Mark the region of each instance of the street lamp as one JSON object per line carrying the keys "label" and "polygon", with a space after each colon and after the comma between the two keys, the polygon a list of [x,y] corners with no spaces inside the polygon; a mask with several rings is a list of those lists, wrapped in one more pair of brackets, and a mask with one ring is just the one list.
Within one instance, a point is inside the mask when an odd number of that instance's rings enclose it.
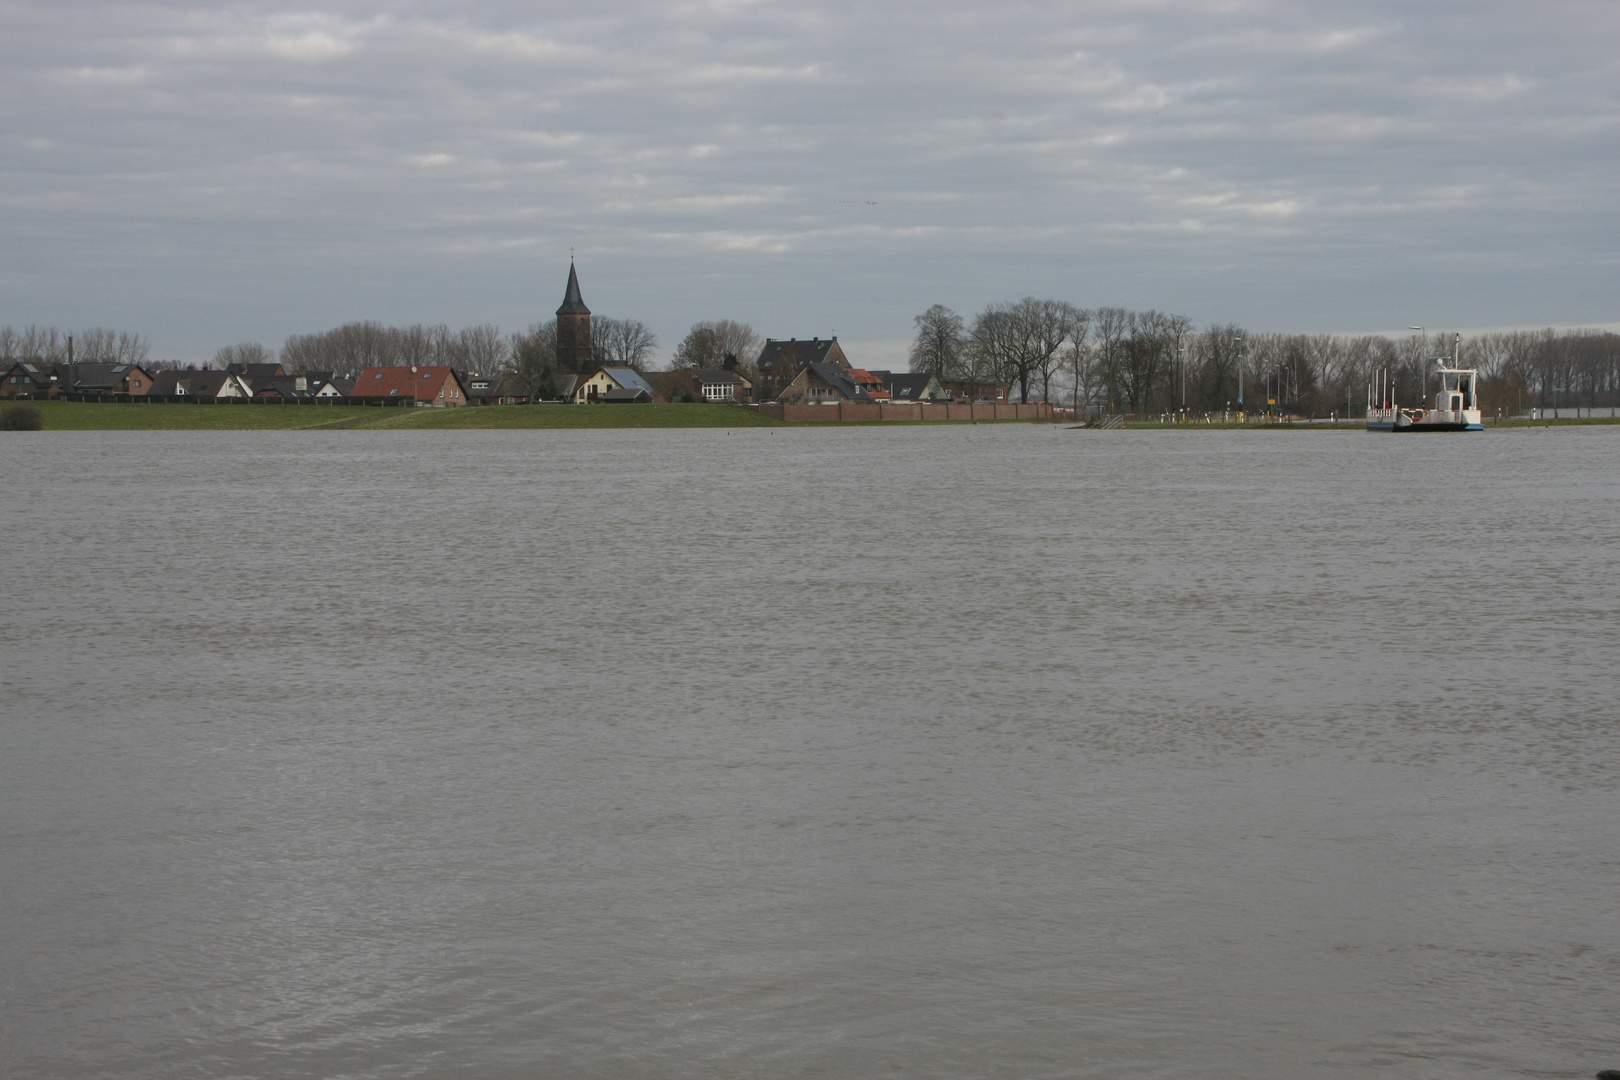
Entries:
{"label": "street lamp", "polygon": [[1244,410],[1244,377],[1245,355],[1245,338],[1243,334],[1236,334],[1235,339],[1239,353],[1239,391],[1238,400],[1240,417]]}
{"label": "street lamp", "polygon": [[1409,325],[1409,329],[1419,331],[1422,345],[1421,349],[1423,358],[1420,363],[1420,378],[1422,382],[1418,397],[1418,404],[1422,404],[1424,396],[1427,392],[1426,370],[1427,362],[1427,346],[1426,331],[1423,326],[1415,326]]}

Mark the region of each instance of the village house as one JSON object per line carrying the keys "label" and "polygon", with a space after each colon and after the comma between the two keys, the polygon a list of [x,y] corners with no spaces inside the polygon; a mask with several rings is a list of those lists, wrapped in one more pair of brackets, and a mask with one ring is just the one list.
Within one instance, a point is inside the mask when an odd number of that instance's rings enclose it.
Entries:
{"label": "village house", "polygon": [[144,395],[150,392],[154,376],[136,364],[87,363],[66,365],[70,392],[85,394],[125,394]]}
{"label": "village house", "polygon": [[851,366],[835,336],[828,339],[767,339],[756,362],[757,379],[753,388],[755,400],[774,400],[798,375],[813,363],[828,363],[847,369]]}
{"label": "village house", "polygon": [[329,378],[301,374],[293,376],[261,375],[247,378],[255,399],[326,399],[344,396]]}
{"label": "village house", "polygon": [[731,403],[750,400],[753,383],[734,371],[721,369],[694,369],[690,372],[702,401]]}
{"label": "village house", "polygon": [[149,392],[151,396],[164,397],[229,398],[251,398],[252,390],[242,377],[220,370],[174,370],[159,372],[154,378]]}
{"label": "village house", "polygon": [[961,401],[1004,402],[1008,400],[1011,389],[1010,384],[953,379],[942,380],[942,387],[950,393],[953,399]]}
{"label": "village house", "polygon": [[42,399],[56,396],[60,390],[59,377],[54,365],[26,362],[17,362],[8,370],[0,383],[0,397],[7,398]]}
{"label": "village house", "polygon": [[698,402],[727,403],[748,402],[752,399],[753,382],[735,371],[723,369],[678,369],[646,373],[645,377],[660,399],[670,402]]}
{"label": "village house", "polygon": [[873,371],[872,375],[878,378],[885,386],[889,400],[895,402],[950,401],[951,395],[934,375],[928,373]]}
{"label": "village house", "polygon": [[575,404],[598,403],[642,403],[654,401],[657,396],[653,388],[642,375],[630,367],[599,367],[573,388],[572,399]]}
{"label": "village house", "polygon": [[486,375],[478,373],[461,375],[470,404],[483,405],[524,404],[530,402],[530,395],[514,375]]}
{"label": "village house", "polygon": [[852,381],[861,387],[872,399],[880,402],[889,400],[890,394],[884,379],[877,374],[863,369],[851,368],[848,373]]}
{"label": "village house", "polygon": [[413,366],[407,367],[367,367],[357,377],[349,396],[360,401],[414,400],[415,404],[436,407],[454,407],[468,404],[468,397],[455,371],[449,366]]}
{"label": "village house", "polygon": [[798,374],[777,397],[784,404],[837,404],[841,402],[873,403],[875,399],[863,387],[852,378],[848,369],[835,363],[813,363]]}

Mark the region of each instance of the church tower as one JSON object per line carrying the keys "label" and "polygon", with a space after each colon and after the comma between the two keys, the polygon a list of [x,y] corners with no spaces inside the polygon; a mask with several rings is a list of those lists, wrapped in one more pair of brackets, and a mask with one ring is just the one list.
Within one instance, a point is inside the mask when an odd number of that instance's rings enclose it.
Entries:
{"label": "church tower", "polygon": [[571,261],[564,302],[557,310],[557,358],[559,366],[564,372],[587,374],[592,365],[590,311],[583,301],[574,266]]}

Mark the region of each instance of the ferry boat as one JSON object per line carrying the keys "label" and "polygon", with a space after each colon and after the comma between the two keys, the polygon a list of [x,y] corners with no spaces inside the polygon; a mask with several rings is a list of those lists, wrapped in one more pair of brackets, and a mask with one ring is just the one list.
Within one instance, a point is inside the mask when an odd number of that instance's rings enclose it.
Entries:
{"label": "ferry boat", "polygon": [[1434,397],[1433,407],[1400,407],[1394,400],[1393,385],[1387,372],[1380,372],[1370,386],[1366,425],[1368,431],[1394,431],[1399,432],[1484,430],[1478,396],[1478,370],[1455,367],[1458,350],[1454,348],[1453,358],[1434,357],[1440,385]]}

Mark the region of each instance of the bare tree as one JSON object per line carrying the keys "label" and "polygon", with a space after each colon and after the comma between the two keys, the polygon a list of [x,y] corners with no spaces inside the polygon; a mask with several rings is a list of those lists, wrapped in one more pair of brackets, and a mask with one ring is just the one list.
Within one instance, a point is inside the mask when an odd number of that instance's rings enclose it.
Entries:
{"label": "bare tree", "polygon": [[214,365],[221,370],[229,369],[236,365],[251,364],[276,364],[276,356],[272,351],[257,343],[248,342],[221,348],[216,353],[213,359]]}
{"label": "bare tree", "polygon": [[509,372],[528,396],[532,399],[551,398],[557,396],[560,373],[558,366],[556,325],[553,321],[531,325],[527,332],[512,335],[510,343]]}
{"label": "bare tree", "polygon": [[1082,409],[1091,405],[1096,389],[1095,383],[1096,369],[1093,352],[1088,343],[1092,313],[1075,307],[1069,337],[1061,357],[1062,369],[1069,375],[1076,417],[1080,417]]}
{"label": "bare tree", "polygon": [[[1059,352],[1075,331],[1076,325],[1088,317],[1071,304],[1061,301],[1026,298],[1016,306],[1017,316],[1024,322],[1023,346],[1026,351],[1029,371],[1041,381],[1042,401],[1050,401],[1050,386],[1052,377],[1059,364]],[[1027,389],[1022,397],[1028,398]]]}
{"label": "bare tree", "polygon": [[725,368],[753,371],[760,344],[760,337],[749,325],[729,320],[719,320],[695,323],[674,354],[673,367],[677,369],[706,368]]}
{"label": "bare tree", "polygon": [[140,335],[100,328],[94,328],[80,332],[76,344],[75,359],[81,362],[138,364],[146,362],[150,352],[149,343]]}
{"label": "bare tree", "polygon": [[510,355],[510,346],[498,327],[490,324],[464,328],[458,332],[449,349],[452,364],[462,370],[488,375],[497,374],[506,364]]}
{"label": "bare tree", "polygon": [[657,339],[652,330],[639,320],[593,317],[591,324],[591,342],[593,357],[598,364],[624,366],[640,371],[647,367],[657,346]]}
{"label": "bare tree", "polygon": [[1097,361],[1100,366],[1100,378],[1106,392],[1105,409],[1112,411],[1117,402],[1124,341],[1131,327],[1131,315],[1124,308],[1096,308],[1092,319],[1093,336],[1098,352]]}
{"label": "bare tree", "polygon": [[993,380],[999,383],[1010,383],[1017,380],[1021,346],[1020,337],[1021,329],[1016,318],[1008,305],[990,305],[975,318],[963,356],[975,374],[975,381]]}
{"label": "bare tree", "polygon": [[918,331],[910,352],[909,365],[912,372],[924,372],[944,378],[960,369],[962,354],[967,344],[963,319],[952,310],[942,305],[936,304],[913,319]]}

